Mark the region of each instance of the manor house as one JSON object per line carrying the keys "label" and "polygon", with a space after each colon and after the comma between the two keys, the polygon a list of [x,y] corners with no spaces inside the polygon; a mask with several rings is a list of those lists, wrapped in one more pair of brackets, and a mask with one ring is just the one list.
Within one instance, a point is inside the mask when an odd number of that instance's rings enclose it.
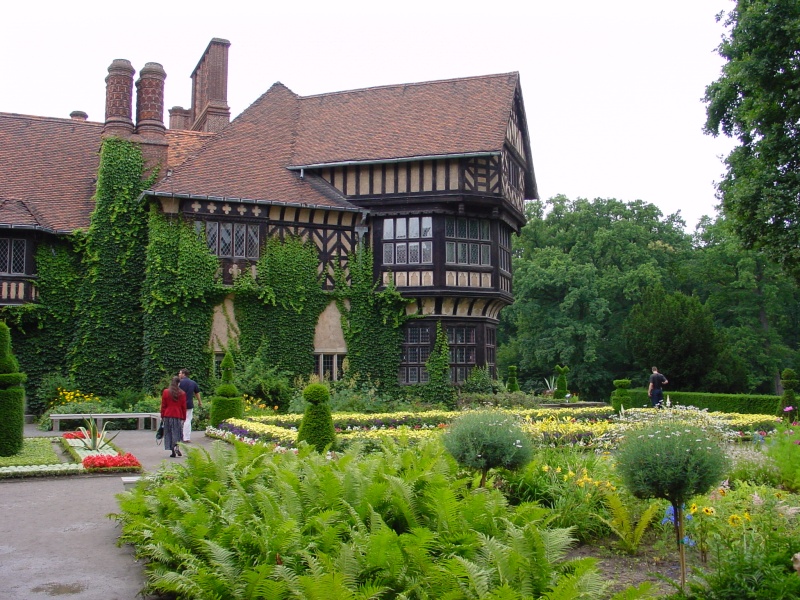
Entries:
{"label": "manor house", "polygon": [[[145,192],[144,202],[157,203],[165,214],[180,215],[196,227],[220,262],[222,282],[229,284],[243,271],[252,270],[267,237],[297,235],[315,242],[326,287],[333,286],[334,261],[341,260],[358,244],[368,244],[374,251],[374,276],[385,285],[390,282],[411,301],[407,311],[423,316],[406,324],[403,360],[398,377],[401,383],[425,382],[424,364],[433,346],[436,321],[446,326],[451,352],[452,381],[463,381],[473,365],[495,365],[496,329],[500,310],[512,302],[511,237],[524,223],[524,200],[538,197],[518,72],[344,91],[301,97],[277,82],[232,122],[227,101],[228,40],[212,39],[191,76],[191,107],[171,107],[165,124],[164,89],[166,73],[159,63],[145,63],[135,83],[135,71],[129,60],[114,60],[107,70],[105,121],[93,122],[80,110],[65,119],[0,113],[0,305],[37,301],[35,247],[89,226],[101,139],[117,135],[139,143],[150,167],[159,167],[160,180]],[[315,342],[318,372],[336,378],[347,351],[336,306],[333,301],[319,318]],[[231,328],[222,305],[208,341],[218,351],[231,341]]]}

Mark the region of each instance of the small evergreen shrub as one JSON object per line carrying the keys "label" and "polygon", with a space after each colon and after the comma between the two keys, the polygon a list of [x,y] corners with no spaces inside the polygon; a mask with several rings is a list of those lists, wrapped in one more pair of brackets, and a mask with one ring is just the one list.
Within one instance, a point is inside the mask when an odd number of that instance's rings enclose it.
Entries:
{"label": "small evergreen shrub", "polygon": [[462,467],[479,470],[481,474],[480,488],[485,486],[487,474],[490,469],[502,467],[511,470],[522,467],[531,460],[533,453],[532,445],[517,420],[509,415],[493,411],[477,411],[467,413],[455,419],[444,436],[444,443],[447,450]]}
{"label": "small evergreen shrub", "polygon": [[553,398],[559,400],[566,398],[568,391],[566,374],[569,372],[569,366],[564,366],[556,365],[555,369],[558,374],[556,382],[556,387],[553,394]]}
{"label": "small evergreen shrub", "polygon": [[508,367],[508,377],[506,385],[506,390],[510,393],[519,392],[520,388],[517,377],[517,367],[512,365]]}
{"label": "small evergreen shrub", "polygon": [[234,362],[230,352],[227,352],[220,366],[222,377],[222,382],[215,390],[215,394],[211,399],[211,406],[209,419],[211,426],[216,427],[223,421],[230,418],[243,418],[244,414],[244,404],[243,399],[236,386],[232,383],[233,377]]}
{"label": "small evergreen shrub", "polygon": [[631,408],[631,396],[629,390],[631,383],[631,379],[620,379],[612,381],[615,389],[611,396],[611,403],[616,412],[618,412],[624,407]]}
{"label": "small evergreen shrub", "polygon": [[311,383],[303,391],[303,396],[307,404],[298,432],[297,441],[305,441],[319,452],[323,452],[327,447],[332,446],[335,441],[335,430],[329,406],[330,393],[326,385],[319,383]]}
{"label": "small evergreen shrub", "polygon": [[5,322],[0,321],[0,456],[7,457],[18,453],[22,450],[23,442],[25,399],[25,392],[22,386],[26,379],[26,375],[19,372],[18,362],[11,349],[10,331]]}

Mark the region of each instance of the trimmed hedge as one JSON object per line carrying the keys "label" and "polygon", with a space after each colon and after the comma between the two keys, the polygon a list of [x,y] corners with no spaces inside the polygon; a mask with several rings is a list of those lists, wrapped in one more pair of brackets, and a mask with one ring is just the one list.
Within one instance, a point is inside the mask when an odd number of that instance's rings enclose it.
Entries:
{"label": "trimmed hedge", "polygon": [[[733,394],[720,394],[700,392],[669,392],[665,391],[665,401],[668,396],[671,403],[686,406],[691,406],[712,411],[747,414],[774,414],[780,397],[771,395]],[[651,407],[651,403],[645,388],[629,390],[629,399],[623,404],[625,408]],[[612,394],[611,404],[618,413],[620,409],[620,400]]]}

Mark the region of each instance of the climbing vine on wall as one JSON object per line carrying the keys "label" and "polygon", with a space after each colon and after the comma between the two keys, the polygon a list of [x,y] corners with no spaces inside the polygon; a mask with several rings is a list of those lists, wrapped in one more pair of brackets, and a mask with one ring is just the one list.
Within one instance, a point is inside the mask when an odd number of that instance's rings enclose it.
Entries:
{"label": "climbing vine on wall", "polygon": [[240,329],[239,350],[244,363],[252,356],[259,355],[266,364],[288,373],[291,377],[312,374],[314,367],[314,338],[317,322],[328,301],[328,296],[322,289],[322,280],[319,271],[319,256],[316,246],[297,237],[289,237],[284,240],[269,238],[257,264],[257,276],[254,280],[248,273],[240,277],[235,288],[235,316]]}
{"label": "climbing vine on wall", "polygon": [[405,313],[409,302],[391,284],[380,291],[373,275],[373,252],[364,245],[359,245],[349,259],[350,282],[348,286],[343,269],[336,270],[336,292],[337,304],[342,316],[342,326],[348,352],[348,376],[366,380],[389,392],[398,390],[398,373],[400,364],[403,338],[403,325],[410,317]]}
{"label": "climbing vine on wall", "polygon": [[69,370],[79,388],[99,394],[111,394],[125,387],[140,388],[142,379],[142,332],[141,289],[144,273],[145,248],[147,237],[145,211],[139,200],[140,192],[153,182],[155,174],[147,181],[143,181],[144,160],[140,148],[132,142],[117,138],[108,138],[102,143],[94,209],[86,239],[82,268],[84,277],[78,293],[76,332],[69,354]]}
{"label": "climbing vine on wall", "polygon": [[217,280],[218,261],[194,230],[181,217],[168,217],[159,212],[156,205],[151,205],[149,220],[149,240],[146,252],[146,274],[142,290],[144,360],[143,358],[143,382],[145,389],[152,389],[168,375],[175,375],[180,368],[187,368],[203,390],[208,389],[210,373],[213,362],[209,343],[214,307],[224,297],[224,290]]}
{"label": "climbing vine on wall", "polygon": [[[66,354],[75,332],[75,293],[80,281],[80,259],[73,246],[80,246],[81,235],[73,237],[55,245],[39,245],[35,257],[38,274],[36,282],[39,301],[19,306],[4,307],[3,312],[12,332],[12,345],[20,363],[20,370],[28,374],[27,393],[29,402],[45,373],[67,374]],[[36,412],[35,407],[28,407]]]}

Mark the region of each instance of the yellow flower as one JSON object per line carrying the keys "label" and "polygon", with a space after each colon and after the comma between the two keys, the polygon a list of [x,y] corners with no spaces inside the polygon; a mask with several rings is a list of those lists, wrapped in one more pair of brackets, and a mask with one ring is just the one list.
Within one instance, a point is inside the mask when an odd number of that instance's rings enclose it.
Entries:
{"label": "yellow flower", "polygon": [[731,514],[728,520],[729,525],[734,526],[736,526],[740,525],[742,520],[741,517],[735,514]]}
{"label": "yellow flower", "polygon": [[715,509],[712,507],[703,507],[702,512],[706,515],[711,516],[715,515]]}
{"label": "yellow flower", "polygon": [[561,473],[562,471],[561,467],[557,467],[555,470],[556,473]]}
{"label": "yellow flower", "polygon": [[693,503],[690,507],[689,512],[690,514],[694,514],[697,512],[698,508],[697,504],[695,503]]}
{"label": "yellow flower", "polygon": [[746,521],[751,521],[751,518],[749,512],[745,512],[743,516]]}
{"label": "yellow flower", "polygon": [[568,473],[569,478],[570,477],[574,477],[575,475],[575,473],[570,470]]}
{"label": "yellow flower", "polygon": [[548,465],[543,465],[542,467],[542,471],[547,472],[551,469],[550,468]]}

